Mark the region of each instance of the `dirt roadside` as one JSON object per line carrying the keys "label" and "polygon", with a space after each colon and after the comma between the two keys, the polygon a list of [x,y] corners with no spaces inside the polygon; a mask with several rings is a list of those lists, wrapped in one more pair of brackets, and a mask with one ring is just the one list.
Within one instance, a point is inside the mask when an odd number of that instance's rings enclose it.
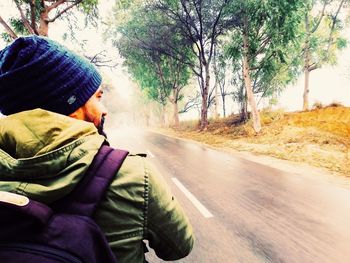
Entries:
{"label": "dirt roadside", "polygon": [[[339,106],[335,107],[328,107],[305,112],[284,113],[280,111],[270,112],[261,112],[261,118],[263,126],[262,132],[258,135],[255,134],[249,122],[242,125],[234,125],[234,116],[222,119],[210,121],[208,129],[203,132],[199,132],[195,122],[187,122],[181,123],[180,129],[157,129],[156,131],[169,136],[193,140],[215,148],[238,153],[247,158],[274,166],[279,168],[284,167],[289,170],[301,170],[309,172],[316,171],[316,173],[329,173],[335,175],[350,177],[350,108],[346,107]],[[311,169],[315,167],[319,170]]]}

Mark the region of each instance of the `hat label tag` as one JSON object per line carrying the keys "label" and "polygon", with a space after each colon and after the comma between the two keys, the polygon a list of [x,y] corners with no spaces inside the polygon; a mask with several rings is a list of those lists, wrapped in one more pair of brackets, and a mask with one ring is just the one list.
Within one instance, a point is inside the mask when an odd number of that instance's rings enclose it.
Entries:
{"label": "hat label tag", "polygon": [[71,95],[67,101],[69,105],[70,103],[70,105],[74,103],[76,100],[77,99],[75,95],[72,95],[72,97]]}

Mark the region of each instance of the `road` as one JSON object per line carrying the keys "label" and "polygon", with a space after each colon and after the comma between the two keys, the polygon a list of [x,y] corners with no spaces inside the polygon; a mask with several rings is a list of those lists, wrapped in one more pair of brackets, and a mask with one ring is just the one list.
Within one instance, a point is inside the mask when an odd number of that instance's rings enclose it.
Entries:
{"label": "road", "polygon": [[[108,134],[113,147],[126,148],[135,152],[146,152],[150,160],[160,171],[170,186],[174,194],[184,208],[194,228],[197,243],[189,257],[175,262],[215,263],[248,262],[278,262],[299,263],[303,262],[332,263],[350,263],[350,179],[344,178],[340,179],[329,176],[316,176],[300,173],[292,173],[264,165],[236,155],[207,148],[199,144],[152,133],[133,130],[115,130]],[[162,262],[150,252],[147,257],[150,262]]]}

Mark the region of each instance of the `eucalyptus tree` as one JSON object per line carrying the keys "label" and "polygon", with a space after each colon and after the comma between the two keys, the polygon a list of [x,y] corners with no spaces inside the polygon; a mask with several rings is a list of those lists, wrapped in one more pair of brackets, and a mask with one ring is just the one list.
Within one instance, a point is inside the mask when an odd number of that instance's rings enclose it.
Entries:
{"label": "eucalyptus tree", "polygon": [[10,18],[8,24],[0,15],[0,22],[3,26],[6,32],[3,36],[6,39],[12,38],[13,39],[17,38],[18,34],[22,35],[33,34],[45,36],[48,36],[49,32],[49,24],[54,22],[58,19],[67,19],[67,21],[71,21],[73,15],[72,10],[81,11],[84,15],[89,23],[96,23],[96,19],[98,16],[98,0],[12,0],[18,11],[18,15]]}
{"label": "eucalyptus tree", "polygon": [[[282,68],[288,61],[288,55],[289,49],[294,47],[290,44],[295,40],[296,34],[300,20],[300,9],[303,8],[304,0],[279,1],[269,0],[262,1],[254,0],[237,0],[230,7],[241,15],[241,22],[232,35],[232,41],[227,49],[229,54],[233,60],[240,59],[244,82],[245,92],[251,111],[253,123],[253,127],[256,133],[260,132],[261,128],[260,118],[254,93],[266,93],[266,89],[272,92],[275,87],[280,87],[286,84],[291,74]],[[285,74],[285,78],[275,78],[283,72]]]}
{"label": "eucalyptus tree", "polygon": [[303,44],[301,53],[304,61],[302,62],[304,74],[303,111],[308,110],[309,106],[310,77],[310,73],[326,64],[336,64],[336,51],[345,47],[347,42],[340,34],[344,26],[344,19],[340,19],[341,12],[349,1],[347,0],[308,0],[304,13],[304,19],[301,25],[301,35],[303,40]]}
{"label": "eucalyptus tree", "polygon": [[179,59],[175,57],[166,55],[158,50],[161,46],[163,51],[165,47],[161,45],[163,38],[172,41],[172,47],[181,50],[182,54],[186,53],[186,47],[183,46],[177,35],[168,30],[166,25],[159,27],[159,24],[165,23],[164,18],[160,16],[148,16],[148,12],[140,9],[135,9],[127,22],[119,26],[119,30],[121,37],[115,43],[118,48],[120,53],[125,60],[125,65],[132,76],[151,99],[161,104],[164,108],[169,100],[173,106],[173,122],[175,127],[179,127],[178,102],[183,98],[181,91],[187,84],[191,75],[188,66]]}
{"label": "eucalyptus tree", "polygon": [[[219,94],[221,98],[221,102],[223,117],[226,117],[226,97],[229,95],[233,95],[233,92],[229,90],[230,86],[230,82],[233,82],[237,79],[233,75],[238,71],[233,69],[233,63],[225,53],[223,49],[223,45],[222,41],[216,44],[215,47],[213,61],[213,70],[215,77],[215,87],[219,87],[219,92],[217,92],[217,100],[216,104],[218,104],[218,100]],[[233,73],[230,72],[232,69]]]}
{"label": "eucalyptus tree", "polygon": [[[119,53],[125,58],[124,65],[127,69],[133,80],[137,82],[139,86],[147,96],[148,98],[157,102],[164,108],[167,102],[167,99],[170,94],[170,89],[167,88],[167,86],[162,85],[161,81],[157,74],[157,66],[160,62],[152,62],[152,57],[149,57],[147,53],[140,49],[136,49],[131,45],[127,44],[128,42],[123,43],[121,39],[118,43]],[[162,124],[164,124],[165,120],[163,110],[162,119]]]}
{"label": "eucalyptus tree", "polygon": [[[187,61],[185,56],[178,56],[177,51],[169,49],[165,52],[167,55],[181,57],[185,63],[189,64],[194,74],[197,76],[202,99],[201,106],[201,112],[200,129],[203,130],[207,128],[208,122],[208,103],[209,89],[211,74],[210,70],[213,54],[214,46],[219,36],[223,35],[228,30],[236,26],[240,17],[229,8],[233,0],[198,0],[194,1],[182,0],[155,0],[150,3],[149,8],[159,12],[164,16],[166,16],[172,25],[172,32],[180,36],[184,42],[190,49],[192,53],[195,57],[197,61]],[[170,47],[172,44],[168,42]]]}

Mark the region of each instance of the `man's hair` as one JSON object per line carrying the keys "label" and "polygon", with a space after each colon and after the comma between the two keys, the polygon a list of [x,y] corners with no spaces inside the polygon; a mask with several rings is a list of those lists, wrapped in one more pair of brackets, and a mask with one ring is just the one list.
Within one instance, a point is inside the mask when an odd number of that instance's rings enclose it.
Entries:
{"label": "man's hair", "polygon": [[62,114],[69,115],[85,104],[88,99],[94,94],[100,85],[102,80],[100,75],[92,63],[72,52],[56,42],[45,37],[41,37],[34,35],[19,38],[0,52],[0,112],[5,115],[9,115],[22,111],[40,108]]}

